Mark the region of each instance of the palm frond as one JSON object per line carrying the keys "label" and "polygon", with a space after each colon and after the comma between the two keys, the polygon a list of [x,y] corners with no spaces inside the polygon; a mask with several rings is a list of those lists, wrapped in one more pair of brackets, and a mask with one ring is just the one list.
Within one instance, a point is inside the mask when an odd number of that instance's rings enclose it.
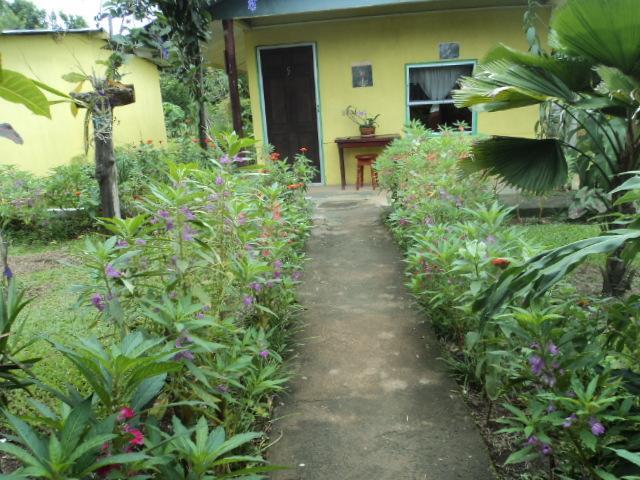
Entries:
{"label": "palm frond", "polygon": [[567,2],[557,9],[551,21],[555,46],[569,55],[583,58],[595,63],[615,67],[628,74],[637,74],[640,70],[640,24],[639,5],[637,0],[582,0]]}
{"label": "palm frond", "polygon": [[488,139],[478,141],[474,144],[472,157],[463,161],[461,165],[464,171],[482,171],[491,176],[496,176],[506,183],[520,189],[534,193],[541,193],[561,186],[567,181],[568,171],[568,166],[560,143],[554,139],[547,139],[543,140],[508,137],[493,137]]}

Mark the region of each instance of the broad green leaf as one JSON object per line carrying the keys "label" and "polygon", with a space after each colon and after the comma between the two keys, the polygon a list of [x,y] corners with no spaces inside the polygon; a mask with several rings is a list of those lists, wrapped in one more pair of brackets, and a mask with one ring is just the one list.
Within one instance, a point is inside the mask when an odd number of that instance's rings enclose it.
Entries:
{"label": "broad green leaf", "polygon": [[635,452],[631,452],[625,449],[616,449],[610,448],[610,450],[614,451],[618,456],[640,467],[640,453]]}
{"label": "broad green leaf", "polygon": [[0,77],[0,97],[11,102],[21,104],[25,106],[35,114],[51,118],[49,102],[47,98],[31,79],[17,72],[6,69],[2,71],[2,77]]}
{"label": "broad green leaf", "polygon": [[526,191],[534,193],[541,193],[566,184],[568,176],[568,166],[559,142],[553,139],[542,140],[508,137],[493,137],[489,139],[479,141],[474,144],[472,157],[461,162],[461,167],[467,172],[482,171],[491,176],[496,176],[508,184]]}
{"label": "broad green leaf", "polygon": [[539,458],[539,454],[532,449],[533,448],[528,446],[525,448],[517,451],[513,453],[509,456],[505,462],[505,466],[506,465],[521,463],[535,459]]}
{"label": "broad green leaf", "polygon": [[640,20],[638,0],[574,0],[566,2],[554,12],[551,23],[553,38],[559,48],[571,55],[585,58],[595,63],[615,67],[626,73],[637,73],[640,66]]}

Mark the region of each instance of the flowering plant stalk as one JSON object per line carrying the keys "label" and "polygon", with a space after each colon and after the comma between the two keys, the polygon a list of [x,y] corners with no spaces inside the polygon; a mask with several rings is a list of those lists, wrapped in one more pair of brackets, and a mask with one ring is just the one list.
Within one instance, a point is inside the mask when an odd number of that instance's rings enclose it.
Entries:
{"label": "flowering plant stalk", "polygon": [[343,115],[347,117],[357,125],[361,127],[374,127],[378,125],[377,119],[379,118],[380,114],[374,116],[370,116],[366,111],[360,110],[353,106],[349,105],[343,112]]}

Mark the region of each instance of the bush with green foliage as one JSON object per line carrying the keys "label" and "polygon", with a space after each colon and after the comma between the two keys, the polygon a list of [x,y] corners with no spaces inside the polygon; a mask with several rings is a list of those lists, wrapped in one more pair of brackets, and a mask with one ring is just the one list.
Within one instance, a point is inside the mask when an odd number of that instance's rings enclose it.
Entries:
{"label": "bush with green foliage", "polygon": [[514,295],[498,309],[478,311],[478,303],[486,291],[511,287],[507,284],[495,287],[496,281],[530,260],[534,262],[540,249],[521,236],[521,230],[509,225],[510,211],[497,204],[487,179],[474,176],[461,177],[455,164],[470,153],[470,140],[467,135],[446,130],[436,135],[413,124],[406,134],[383,153],[376,164],[381,184],[391,191],[393,202],[388,224],[405,251],[409,286],[426,309],[437,333],[445,343],[448,363],[455,375],[467,386],[481,391],[489,405],[499,403],[507,414],[497,420],[514,443],[514,451],[506,463],[547,461],[549,478],[584,478],[609,480],[632,477],[640,464],[640,392],[639,347],[640,324],[634,313],[638,305],[637,295],[621,301],[592,297],[576,290],[567,280],[556,283],[554,289],[530,303],[524,302],[525,295]]}
{"label": "bush with green foliage", "polygon": [[[267,173],[240,169],[241,159],[236,156],[248,143],[231,134],[218,137],[228,153],[200,164],[200,156],[190,163],[167,163],[158,180],[148,179],[145,192],[133,199],[131,209],[137,215],[124,219],[101,219],[100,224],[110,234],[87,239],[82,257],[89,281],[77,287],[82,305],[95,313],[95,321],[110,326],[111,334],[102,338],[85,337],[52,344],[76,367],[80,379],[75,386],[47,385],[47,378],[38,379],[34,386],[52,396],[46,403],[30,400],[33,414],[19,419],[16,405],[4,414],[16,436],[0,446],[0,450],[18,459],[23,465],[13,478],[153,478],[258,478],[275,467],[265,465],[259,454],[265,438],[250,430],[259,429],[270,415],[274,395],[283,389],[288,376],[283,364],[298,310],[293,290],[300,277],[304,256],[301,250],[310,229],[310,209],[303,191],[313,175],[309,160],[301,156],[293,166],[281,162]],[[146,144],[136,151],[153,165],[155,149]],[[55,400],[61,405],[57,414],[50,406]]]}

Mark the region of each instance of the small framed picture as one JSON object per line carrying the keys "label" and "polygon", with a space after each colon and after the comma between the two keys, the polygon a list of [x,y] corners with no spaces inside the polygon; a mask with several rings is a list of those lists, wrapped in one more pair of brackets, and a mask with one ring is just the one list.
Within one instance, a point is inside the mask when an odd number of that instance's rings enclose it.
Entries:
{"label": "small framed picture", "polygon": [[352,66],[352,84],[353,88],[369,87],[373,86],[372,66],[369,62],[364,64],[358,64]]}
{"label": "small framed picture", "polygon": [[459,43],[449,42],[447,43],[441,43],[439,46],[440,59],[455,59],[459,58],[460,52]]}

